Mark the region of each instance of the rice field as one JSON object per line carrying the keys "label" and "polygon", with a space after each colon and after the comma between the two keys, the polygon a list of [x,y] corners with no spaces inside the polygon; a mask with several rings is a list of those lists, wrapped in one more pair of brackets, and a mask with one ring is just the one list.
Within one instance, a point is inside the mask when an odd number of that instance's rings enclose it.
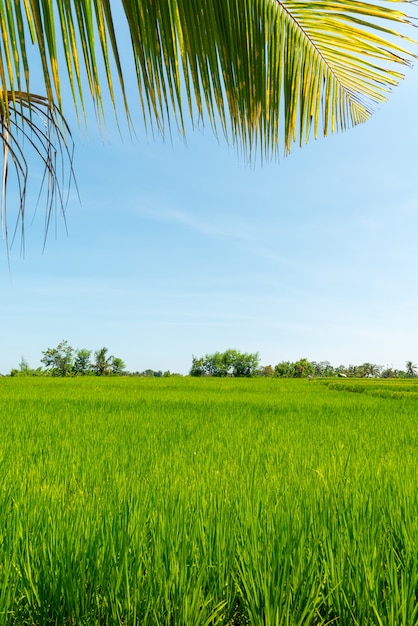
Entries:
{"label": "rice field", "polygon": [[267,379],[145,379],[88,377],[68,379],[0,378],[0,625],[71,625],[274,626],[347,625],[418,626],[418,384],[414,381],[320,381]]}

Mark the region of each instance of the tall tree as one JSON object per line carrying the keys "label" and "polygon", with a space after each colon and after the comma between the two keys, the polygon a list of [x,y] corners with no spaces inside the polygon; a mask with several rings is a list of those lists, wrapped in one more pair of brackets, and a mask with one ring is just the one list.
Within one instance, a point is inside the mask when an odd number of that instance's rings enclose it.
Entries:
{"label": "tall tree", "polygon": [[382,367],[376,364],[367,362],[361,365],[362,375],[364,377],[378,377],[382,371]]}
{"label": "tall tree", "polygon": [[73,369],[73,356],[74,350],[65,339],[64,340],[60,342],[56,348],[49,348],[41,354],[43,354],[41,361],[45,366],[47,372],[53,376],[67,376],[71,374]]}
{"label": "tall tree", "polygon": [[73,369],[76,375],[86,375],[91,369],[90,357],[91,355],[91,350],[83,349],[79,349],[76,353]]}
{"label": "tall tree", "polygon": [[112,357],[111,366],[111,371],[113,375],[121,375],[125,369],[125,363],[121,358],[117,357]]}
{"label": "tall tree", "polygon": [[[132,66],[136,72],[140,103],[146,125],[155,126],[162,134],[175,122],[183,132],[186,112],[196,124],[206,114],[214,129],[251,154],[258,150],[262,157],[272,156],[283,146],[287,153],[294,141],[305,142],[312,135],[325,134],[364,122],[402,76],[397,67],[407,65],[412,55],[405,48],[405,32],[411,21],[398,5],[414,5],[413,0],[349,0],[320,0],[313,2],[298,0],[115,0],[42,1],[0,0],[2,43],[0,47],[0,129],[3,146],[3,224],[6,217],[5,192],[9,179],[9,163],[13,164],[20,188],[19,216],[23,222],[28,167],[27,152],[32,145],[46,168],[48,215],[57,200],[64,208],[65,200],[57,151],[67,155],[70,162],[68,171],[71,178],[71,153],[69,129],[65,125],[62,82],[68,80],[76,109],[83,113],[86,90],[93,100],[100,121],[104,116],[103,94],[106,86],[115,112],[122,108],[130,118],[125,76],[129,73],[119,50],[130,38]],[[33,93],[31,79],[33,67],[42,68],[44,90],[39,94]]]}
{"label": "tall tree", "polygon": [[97,375],[101,376],[105,375],[109,375],[111,372],[111,368],[113,356],[107,357],[108,348],[104,347],[94,353],[95,361],[93,367],[93,369]]}
{"label": "tall tree", "polygon": [[409,377],[416,377],[417,375],[417,366],[411,361],[407,361],[406,364],[406,375]]}

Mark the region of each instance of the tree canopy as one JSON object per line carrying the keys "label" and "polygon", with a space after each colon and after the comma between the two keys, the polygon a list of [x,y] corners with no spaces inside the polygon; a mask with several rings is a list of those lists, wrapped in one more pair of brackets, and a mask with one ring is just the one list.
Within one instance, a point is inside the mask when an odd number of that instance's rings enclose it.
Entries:
{"label": "tree canopy", "polygon": [[[412,0],[384,0],[377,2],[354,0],[321,0],[314,2],[295,0],[108,0],[50,1],[0,0],[2,43],[0,50],[0,125],[3,148],[3,224],[6,215],[5,192],[8,181],[8,164],[13,163],[20,190],[20,216],[23,222],[28,166],[26,151],[32,145],[44,165],[47,188],[47,212],[57,203],[66,206],[57,152],[69,157],[69,177],[72,177],[70,133],[64,118],[63,81],[69,82],[74,106],[83,116],[87,94],[93,100],[99,120],[104,117],[104,92],[108,92],[115,113],[124,110],[129,120],[133,102],[128,102],[126,55],[127,41],[136,75],[140,107],[146,124],[163,133],[174,123],[184,132],[186,114],[196,123],[206,117],[216,132],[220,131],[230,141],[251,154],[257,151],[264,157],[274,155],[281,146],[288,153],[294,141],[305,142],[309,137],[340,130],[365,121],[402,77],[402,70],[413,56],[405,34],[411,21],[399,5],[413,5]],[[41,70],[43,93],[32,93],[34,67]]]}
{"label": "tree canopy", "polygon": [[[62,340],[56,348],[49,348],[42,353],[41,363],[45,365],[45,373],[54,377],[61,376],[59,377],[87,375],[93,373],[98,376],[111,375],[120,375],[124,372],[125,366],[124,362],[120,357],[108,356],[108,349],[104,347],[94,352],[94,362],[92,363],[90,359],[92,351],[84,348],[76,350],[65,340]],[[23,358],[20,368],[20,373],[28,373],[29,368]],[[16,376],[19,372],[16,370],[12,370]],[[43,373],[37,370],[37,374]]]}
{"label": "tree canopy", "polygon": [[243,353],[233,349],[229,349],[223,352],[216,352],[200,358],[193,357],[190,375],[198,377],[204,376],[225,377],[229,376],[234,377],[252,377],[258,374],[259,358],[258,353]]}

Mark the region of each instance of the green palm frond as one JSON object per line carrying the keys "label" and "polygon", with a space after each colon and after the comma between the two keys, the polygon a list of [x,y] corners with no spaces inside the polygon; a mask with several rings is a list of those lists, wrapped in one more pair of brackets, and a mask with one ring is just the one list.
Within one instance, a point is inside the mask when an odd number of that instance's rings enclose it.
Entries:
{"label": "green palm frond", "polygon": [[337,131],[365,121],[402,77],[401,69],[409,64],[413,56],[406,48],[413,41],[405,36],[412,22],[399,7],[413,5],[413,1],[385,0],[377,3],[357,0],[305,1],[297,0],[93,0],[0,0],[0,23],[2,39],[0,54],[0,113],[4,130],[13,116],[9,113],[24,92],[31,93],[31,72],[34,64],[41,65],[46,101],[63,114],[62,81],[69,80],[76,109],[83,113],[86,91],[93,100],[100,120],[104,114],[103,89],[108,90],[115,113],[121,108],[118,92],[122,95],[122,109],[130,116],[124,76],[125,57],[122,64],[120,33],[115,20],[125,19],[131,38],[132,58],[136,72],[140,104],[146,125],[155,125],[163,134],[173,121],[183,130],[186,113],[195,122],[207,115],[215,131],[221,129],[228,139],[251,153],[257,150],[263,156],[273,156],[282,146],[288,153],[294,141],[305,142],[311,136]]}

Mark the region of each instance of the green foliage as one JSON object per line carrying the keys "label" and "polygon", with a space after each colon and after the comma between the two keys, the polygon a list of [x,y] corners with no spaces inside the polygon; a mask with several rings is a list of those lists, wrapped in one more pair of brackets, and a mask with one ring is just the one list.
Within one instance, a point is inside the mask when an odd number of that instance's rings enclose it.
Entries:
{"label": "green foliage", "polygon": [[362,378],[391,378],[416,377],[415,368],[411,361],[406,363],[406,371],[397,370],[392,368],[384,368],[373,363],[367,362],[360,365],[350,365],[346,367],[342,365],[335,367],[328,361],[324,361],[318,362],[314,361],[310,362],[305,357],[295,362],[283,361],[277,364],[274,368],[274,376],[281,378],[321,377],[322,378],[335,377]]}
{"label": "green foliage", "polygon": [[202,357],[198,358],[194,356],[192,358],[192,365],[189,374],[194,377],[199,377],[206,376],[205,357]]}
{"label": "green foliage", "polygon": [[162,376],[163,376],[163,374],[161,370],[155,370],[148,368],[139,374],[140,376],[149,377],[154,377],[158,378]]}
{"label": "green foliage", "polygon": [[229,376],[238,378],[245,377],[249,378],[258,375],[259,357],[258,353],[242,353],[234,349],[229,349],[223,352],[216,352],[212,354],[207,354],[205,357],[197,358],[193,356],[192,361],[192,366],[190,370],[190,375],[195,377],[210,376],[221,378]]}
{"label": "green foliage", "polygon": [[274,376],[281,378],[300,378],[309,376],[313,376],[315,373],[315,369],[314,364],[310,363],[306,358],[302,358],[295,362],[284,361],[276,365],[274,369]]}
{"label": "green foliage", "polygon": [[[86,93],[92,100],[100,122],[104,116],[104,103],[108,101],[115,114],[123,110],[131,123],[129,98],[142,110],[145,126],[154,127],[163,134],[177,124],[181,133],[185,130],[185,116],[189,115],[193,125],[206,117],[213,128],[251,155],[258,149],[262,158],[276,156],[283,148],[287,154],[296,140],[302,146],[312,136],[325,135],[366,121],[399,81],[414,54],[404,47],[411,24],[410,18],[398,8],[399,0],[374,3],[360,0],[308,2],[297,0],[158,0],[95,0],[61,1],[0,0],[2,39],[0,50],[0,101],[3,160],[2,194],[4,199],[9,179],[8,170],[14,171],[20,192],[19,211],[23,223],[30,148],[39,158],[49,184],[47,192],[47,224],[56,201],[65,205],[60,166],[65,156],[69,158],[69,180],[72,176],[70,133],[63,116],[65,107],[72,103],[78,113],[85,113]],[[41,81],[41,94],[32,93],[29,78],[34,72]]]}
{"label": "green foliage", "polygon": [[[107,89],[113,108],[117,109],[116,86],[121,87],[123,107],[129,117],[128,93],[125,89],[125,72],[120,55],[122,45],[137,69],[137,85],[145,121],[152,120],[162,131],[172,115],[182,129],[185,114],[195,115],[191,103],[195,101],[199,116],[206,107],[213,127],[217,126],[249,148],[257,144],[266,152],[276,152],[280,133],[280,106],[285,106],[284,134],[286,150],[298,137],[301,143],[308,138],[310,129],[317,135],[321,126],[325,133],[364,121],[402,76],[399,70],[408,65],[412,54],[403,48],[409,18],[390,0],[382,4],[351,0],[349,8],[342,2],[305,3],[293,0],[274,2],[196,0],[191,6],[186,0],[152,2],[95,0],[93,12],[90,1],[79,0],[75,8],[71,3],[14,1],[13,7],[3,0],[0,4],[4,17],[3,45],[0,56],[0,81],[4,110],[22,92],[29,91],[29,71],[32,66],[39,67],[48,99],[62,107],[62,82],[69,81],[75,107],[84,108],[86,86],[82,76],[88,76],[88,89],[100,117],[103,113],[103,93]],[[114,7],[123,9],[122,28]]]}
{"label": "green foliage", "polygon": [[302,358],[297,361],[294,365],[295,369],[295,377],[299,378],[308,376],[312,376],[314,373],[314,367],[306,358]]}
{"label": "green foliage", "polygon": [[279,363],[274,367],[275,376],[281,378],[291,378],[295,377],[296,369],[295,364],[288,361],[283,361]]}
{"label": "green foliage", "polygon": [[125,369],[125,364],[123,360],[121,358],[112,356],[111,365],[111,371],[113,375],[121,375]]}
{"label": "green foliage", "polygon": [[322,361],[320,362],[312,361],[313,372],[315,376],[326,377],[333,376],[337,374],[337,369],[333,367],[329,361]]}
{"label": "green foliage", "polygon": [[25,358],[22,355],[21,361],[19,365],[19,369],[13,368],[10,373],[10,376],[14,377],[19,376],[23,377],[32,376],[38,376],[43,375],[42,368],[33,369],[31,368]]}
{"label": "green foliage", "polygon": [[259,375],[263,377],[267,377],[270,378],[274,376],[274,368],[270,365],[266,365],[268,366],[261,366],[259,371]]}
{"label": "green foliage", "polygon": [[[125,364],[121,358],[113,356],[107,356],[108,349],[104,347],[94,353],[95,360],[93,364],[90,359],[92,351],[85,349],[79,349],[76,351],[70,346],[68,342],[63,340],[56,348],[49,348],[42,353],[44,357],[40,360],[45,366],[45,374],[55,377],[78,376],[84,376],[90,374],[94,374],[98,376],[109,375],[120,375],[124,372]],[[20,373],[24,373],[25,369],[21,363],[21,371],[13,370],[11,375],[16,375]],[[43,372],[38,371],[39,375]]]}
{"label": "green foliage", "polygon": [[40,360],[45,366],[46,371],[52,376],[59,376],[63,377],[68,376],[73,372],[73,356],[74,350],[64,339],[56,348],[49,348],[42,353],[44,357]]}
{"label": "green foliage", "polygon": [[417,366],[411,361],[407,361],[405,366],[406,370],[406,376],[412,378],[417,376]]}
{"label": "green foliage", "polygon": [[108,348],[104,347],[99,350],[95,351],[94,355],[94,359],[93,369],[96,375],[100,376],[109,375],[111,372],[111,365],[112,357],[107,357]]}
{"label": "green foliage", "polygon": [[100,376],[117,375],[121,375],[125,367],[125,363],[121,358],[112,356],[107,356],[108,350],[106,347],[104,347],[94,353],[95,360],[92,368],[96,375]]}
{"label": "green foliage", "polygon": [[91,351],[86,349],[77,349],[75,360],[74,359],[73,371],[75,375],[84,375],[88,374],[91,370],[91,362],[90,364]]}

